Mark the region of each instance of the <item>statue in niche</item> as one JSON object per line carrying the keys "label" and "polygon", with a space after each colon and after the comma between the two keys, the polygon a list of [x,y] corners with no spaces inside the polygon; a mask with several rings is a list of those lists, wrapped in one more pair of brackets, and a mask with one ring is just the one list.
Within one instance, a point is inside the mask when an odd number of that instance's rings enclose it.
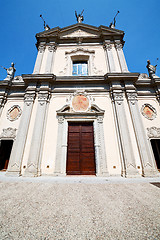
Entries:
{"label": "statue in niche", "polygon": [[79,23],[83,23],[81,22],[85,20],[84,19],[83,14],[84,10],[81,12],[82,13],[77,15],[77,12],[75,10],[75,15],[77,19],[78,24]]}
{"label": "statue in niche", "polygon": [[157,77],[155,74],[157,65],[154,66],[150,64],[150,60],[147,60],[147,64],[146,68],[148,69],[149,77],[152,79]]}
{"label": "statue in niche", "polygon": [[16,70],[14,67],[14,63],[12,61],[11,66],[12,67],[7,68],[0,66],[3,68],[7,71],[7,77],[3,80],[7,80],[10,81],[14,79],[14,77]]}

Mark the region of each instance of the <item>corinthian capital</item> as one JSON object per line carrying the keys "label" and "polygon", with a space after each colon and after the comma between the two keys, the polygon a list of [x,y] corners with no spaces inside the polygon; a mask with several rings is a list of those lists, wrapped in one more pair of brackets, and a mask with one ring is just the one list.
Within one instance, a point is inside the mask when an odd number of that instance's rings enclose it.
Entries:
{"label": "corinthian capital", "polygon": [[110,51],[112,48],[112,44],[110,43],[104,43],[103,47],[105,48],[103,49]]}
{"label": "corinthian capital", "polygon": [[132,105],[136,105],[135,104],[137,100],[137,93],[135,92],[126,92],[126,94],[128,101],[130,101]]}
{"label": "corinthian capital", "polygon": [[38,50],[40,53],[44,52],[45,48],[45,45],[44,44],[40,44],[38,48]]}
{"label": "corinthian capital", "polygon": [[113,91],[112,94],[113,101],[114,101],[119,105],[121,105],[123,101],[123,92],[117,92]]}
{"label": "corinthian capital", "polygon": [[115,46],[117,50],[119,50],[123,49],[123,45],[120,43],[115,43]]}
{"label": "corinthian capital", "polygon": [[38,95],[38,102],[41,104],[39,105],[44,105],[44,103],[48,101],[49,97],[49,95],[48,91],[43,91],[45,92],[40,92]]}
{"label": "corinthian capital", "polygon": [[54,44],[52,44],[48,46],[49,53],[50,52],[55,52],[57,48],[58,47]]}
{"label": "corinthian capital", "polygon": [[35,98],[35,93],[26,93],[24,97],[24,101],[28,107],[30,104],[31,106],[31,102],[32,104]]}

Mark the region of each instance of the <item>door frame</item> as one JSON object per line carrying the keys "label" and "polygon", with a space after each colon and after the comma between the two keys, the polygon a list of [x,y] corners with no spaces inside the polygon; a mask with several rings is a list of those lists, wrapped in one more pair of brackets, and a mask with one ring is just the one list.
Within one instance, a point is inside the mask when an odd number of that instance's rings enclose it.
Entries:
{"label": "door frame", "polygon": [[[8,127],[8,128],[2,130],[2,133],[0,135],[0,144],[1,146],[1,141],[4,140],[12,140],[13,142],[11,152],[12,152],[14,142],[16,138],[16,133],[17,129],[15,128]],[[9,162],[8,165],[9,167]],[[7,166],[7,168],[6,171],[8,168]],[[11,154],[10,155],[11,157]]]}
{"label": "door frame", "polygon": [[[53,175],[58,176],[66,176],[67,151],[68,145],[67,146],[68,134],[68,123],[69,121],[74,122],[93,122],[94,138],[95,159],[96,171],[96,176],[109,176],[108,172],[107,163],[105,144],[104,137],[103,121],[104,115],[104,111],[99,108],[95,105],[94,104],[94,109],[97,109],[97,111],[86,113],[88,112],[78,113],[72,113],[68,112],[68,107],[67,105],[58,111],[57,110],[58,126],[58,132],[57,143],[56,154],[55,165]],[[65,109],[67,109],[67,112],[65,112]]]}

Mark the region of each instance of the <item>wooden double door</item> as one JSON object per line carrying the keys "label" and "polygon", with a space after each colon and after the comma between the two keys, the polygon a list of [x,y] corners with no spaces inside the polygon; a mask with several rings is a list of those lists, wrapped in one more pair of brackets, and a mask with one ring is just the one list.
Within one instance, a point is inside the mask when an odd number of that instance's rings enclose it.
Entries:
{"label": "wooden double door", "polygon": [[67,170],[66,168],[67,175],[95,175],[96,172],[95,159],[94,140],[93,123],[94,122],[69,122],[68,131],[68,141],[67,162]]}

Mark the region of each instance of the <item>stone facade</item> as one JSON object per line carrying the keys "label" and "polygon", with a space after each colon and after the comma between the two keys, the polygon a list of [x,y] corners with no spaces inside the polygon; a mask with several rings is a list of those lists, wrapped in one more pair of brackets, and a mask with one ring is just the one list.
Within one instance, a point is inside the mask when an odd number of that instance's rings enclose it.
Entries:
{"label": "stone facade", "polygon": [[[36,35],[38,52],[33,74],[23,74],[17,77],[11,82],[4,80],[0,82],[0,140],[13,140],[13,145],[6,174],[8,175],[37,176],[43,175],[66,176],[66,168],[68,145],[68,126],[69,122],[92,122],[94,131],[94,144],[96,171],[97,176],[121,176],[126,177],[155,176],[159,175],[157,164],[150,140],[160,138],[160,108],[159,104],[160,94],[160,78],[151,79],[145,74],[133,73],[129,72],[127,66],[123,51],[124,40],[123,42],[124,32],[116,29],[109,28],[104,26],[96,27],[80,23],[63,28],[54,28],[40,33]],[[88,74],[81,76],[72,74],[74,62],[85,62],[87,65]],[[83,99],[87,104],[82,106],[77,105],[76,99]]]}

